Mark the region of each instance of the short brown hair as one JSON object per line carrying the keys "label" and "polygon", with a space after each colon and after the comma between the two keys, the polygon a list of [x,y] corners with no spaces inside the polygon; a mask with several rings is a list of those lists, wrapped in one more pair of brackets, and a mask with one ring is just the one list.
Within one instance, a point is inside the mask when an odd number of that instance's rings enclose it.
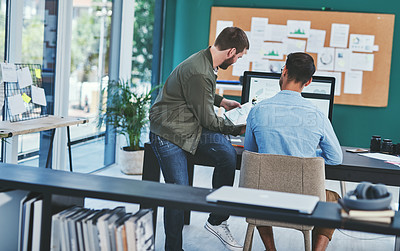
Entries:
{"label": "short brown hair", "polygon": [[228,49],[233,48],[237,49],[236,50],[236,54],[241,53],[245,49],[249,49],[249,42],[246,33],[241,29],[237,27],[228,27],[221,31],[221,32],[216,39],[214,43],[214,46],[218,48],[220,51]]}
{"label": "short brown hair", "polygon": [[295,82],[299,82],[303,85],[312,77],[315,72],[315,67],[313,58],[309,55],[305,53],[297,52],[296,53],[292,53],[287,56],[286,64],[286,68],[288,73],[288,79],[291,80],[295,80]]}

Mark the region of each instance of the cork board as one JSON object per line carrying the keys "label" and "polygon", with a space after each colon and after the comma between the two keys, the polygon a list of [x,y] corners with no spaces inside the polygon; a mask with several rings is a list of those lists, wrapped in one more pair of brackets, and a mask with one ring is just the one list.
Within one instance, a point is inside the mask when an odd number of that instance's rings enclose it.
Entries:
{"label": "cork board", "polygon": [[[349,34],[356,34],[375,35],[374,45],[378,45],[378,50],[371,52],[374,56],[373,71],[363,71],[361,94],[352,94],[344,93],[345,72],[341,72],[341,90],[340,95],[335,96],[335,104],[339,104],[378,107],[386,107],[388,102],[393,37],[394,23],[395,16],[391,14],[358,13],[346,12],[317,11],[295,10],[269,9],[246,8],[220,7],[211,7],[211,13],[209,43],[211,46],[215,40],[217,20],[233,21],[233,25],[241,28],[246,31],[251,31],[251,21],[252,17],[263,17],[268,18],[268,24],[275,24],[286,25],[288,20],[296,20],[311,21],[311,29],[326,30],[325,42],[324,46],[329,47],[330,43],[331,23],[346,24],[350,24]],[[237,80],[240,78],[232,75],[232,66],[227,69],[218,71],[218,78],[222,80]],[[317,63],[318,56],[316,53],[309,53]],[[252,63],[250,63],[250,71],[252,67]]]}

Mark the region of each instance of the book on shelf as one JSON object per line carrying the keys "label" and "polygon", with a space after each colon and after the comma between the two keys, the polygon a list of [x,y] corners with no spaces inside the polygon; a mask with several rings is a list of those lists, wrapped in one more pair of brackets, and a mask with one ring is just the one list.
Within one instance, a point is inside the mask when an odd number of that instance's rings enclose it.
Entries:
{"label": "book on shelf", "polygon": [[151,209],[140,209],[136,214],[131,217],[125,222],[128,248],[129,251],[154,250],[154,241],[153,218],[153,213]]}
{"label": "book on shelf", "polygon": [[109,232],[109,225],[116,221],[117,220],[124,215],[125,215],[125,207],[116,207],[107,214],[105,214],[98,219],[97,226],[99,234],[100,247],[101,251],[112,251],[112,248],[115,244],[114,233],[111,235]]}
{"label": "book on shelf", "polygon": [[342,218],[361,221],[365,221],[383,223],[391,223],[392,219],[395,215],[395,211],[393,210],[378,210],[374,211],[360,210],[347,210],[341,209],[341,214]]}
{"label": "book on shelf", "polygon": [[31,217],[33,216],[32,227],[32,249],[30,250],[40,250],[40,244],[41,230],[42,216],[43,204],[43,200],[42,198],[38,198],[33,204],[33,214]]}
{"label": "book on shelf", "polygon": [[65,215],[73,213],[82,208],[78,206],[74,206],[64,210],[57,213],[52,216],[52,223],[51,230],[52,228],[51,237],[51,241],[50,250],[53,251],[58,251],[62,250],[61,244],[65,242],[64,241],[62,235],[63,233],[61,221],[62,216]]}

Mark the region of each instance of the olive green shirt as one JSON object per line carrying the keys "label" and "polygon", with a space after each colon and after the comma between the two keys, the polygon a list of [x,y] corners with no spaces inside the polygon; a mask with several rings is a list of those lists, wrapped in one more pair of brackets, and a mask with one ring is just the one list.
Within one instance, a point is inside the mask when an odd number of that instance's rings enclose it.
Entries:
{"label": "olive green shirt", "polygon": [[219,107],[222,100],[221,96],[215,94],[216,88],[216,76],[213,69],[213,62],[210,47],[191,56],[176,67],[167,80],[150,111],[150,130],[151,132],[164,138],[175,144],[191,154],[195,154],[203,128],[220,133],[227,134],[238,135],[242,127],[233,125],[229,120],[217,116],[214,110],[214,105]]}

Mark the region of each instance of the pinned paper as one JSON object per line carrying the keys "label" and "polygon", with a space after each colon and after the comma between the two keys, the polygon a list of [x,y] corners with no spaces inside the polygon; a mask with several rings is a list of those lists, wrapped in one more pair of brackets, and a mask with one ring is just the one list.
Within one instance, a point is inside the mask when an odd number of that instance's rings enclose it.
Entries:
{"label": "pinned paper", "polygon": [[344,24],[332,23],[331,28],[330,47],[336,47],[347,48],[347,47],[349,32],[350,25],[348,24]]}
{"label": "pinned paper", "polygon": [[41,69],[35,69],[35,72],[36,78],[41,79]]}
{"label": "pinned paper", "polygon": [[13,116],[24,113],[26,110],[22,96],[19,94],[9,97],[8,98],[8,105],[11,115]]}
{"label": "pinned paper", "polygon": [[319,50],[324,47],[325,39],[326,35],[326,31],[325,30],[321,30],[311,29],[310,31],[310,35],[307,42],[307,49],[306,47],[307,52],[318,53]]}
{"label": "pinned paper", "polygon": [[362,86],[363,72],[361,71],[348,71],[345,73],[344,92],[344,93],[353,94],[361,94],[362,92]]}
{"label": "pinned paper", "polygon": [[284,43],[286,46],[286,50],[285,52],[287,55],[291,53],[298,52],[304,52],[305,50],[306,45],[306,41],[305,40],[295,39],[286,39],[285,38]]}
{"label": "pinned paper", "polygon": [[351,52],[349,49],[341,49],[337,48],[336,50],[335,48],[335,63],[334,70],[337,71],[344,72],[350,70],[350,62],[351,56],[350,58]]}
{"label": "pinned paper", "polygon": [[1,64],[2,81],[5,82],[17,82],[17,76],[15,64],[11,63],[1,63],[0,66]]}
{"label": "pinned paper", "polygon": [[27,103],[28,103],[32,100],[31,99],[26,93],[23,93],[22,96],[23,101]]}
{"label": "pinned paper", "polygon": [[363,52],[373,52],[375,35],[350,34],[350,38],[349,47],[352,51]]}
{"label": "pinned paper", "polygon": [[270,59],[283,59],[284,51],[284,47],[282,43],[272,43],[267,42],[263,43],[262,53],[262,57]]}
{"label": "pinned paper", "polygon": [[248,57],[247,55],[243,55],[241,59],[240,57],[234,65],[233,63],[232,70],[232,75],[235,76],[243,76],[244,72],[249,70],[249,63]]}
{"label": "pinned paper", "polygon": [[351,53],[351,66],[350,68],[354,70],[371,71],[373,71],[374,61],[374,56],[373,54],[361,53]]}
{"label": "pinned paper", "polygon": [[333,70],[334,68],[334,48],[326,47],[325,47],[319,51],[318,56],[317,69],[320,70]]}
{"label": "pinned paper", "polygon": [[269,61],[268,59],[259,59],[261,60],[257,60],[253,61],[252,66],[252,71],[265,72],[267,72],[268,71]]}
{"label": "pinned paper", "polygon": [[339,96],[341,95],[341,91],[342,73],[340,72],[336,72],[320,71],[316,71],[314,74],[314,76],[321,76],[334,77],[335,79],[335,87],[334,94],[335,96]]}
{"label": "pinned paper", "polygon": [[45,96],[45,92],[43,88],[40,88],[32,85],[31,87],[32,93],[32,102],[39,105],[45,106],[47,105]]}
{"label": "pinned paper", "polygon": [[282,40],[287,37],[287,26],[285,25],[268,24],[267,31],[266,29],[264,40],[271,41],[275,41],[280,42],[284,41]]}
{"label": "pinned paper", "polygon": [[31,75],[28,67],[24,67],[26,68],[18,69],[17,72],[17,77],[19,86],[21,89],[31,85],[33,84]]}
{"label": "pinned paper", "polygon": [[291,20],[287,20],[287,36],[289,37],[304,38],[308,38],[310,34],[311,21],[303,21]]}
{"label": "pinned paper", "polygon": [[285,65],[285,61],[273,61],[271,60],[269,61],[268,72],[279,73],[281,73],[281,70],[284,65]]}

